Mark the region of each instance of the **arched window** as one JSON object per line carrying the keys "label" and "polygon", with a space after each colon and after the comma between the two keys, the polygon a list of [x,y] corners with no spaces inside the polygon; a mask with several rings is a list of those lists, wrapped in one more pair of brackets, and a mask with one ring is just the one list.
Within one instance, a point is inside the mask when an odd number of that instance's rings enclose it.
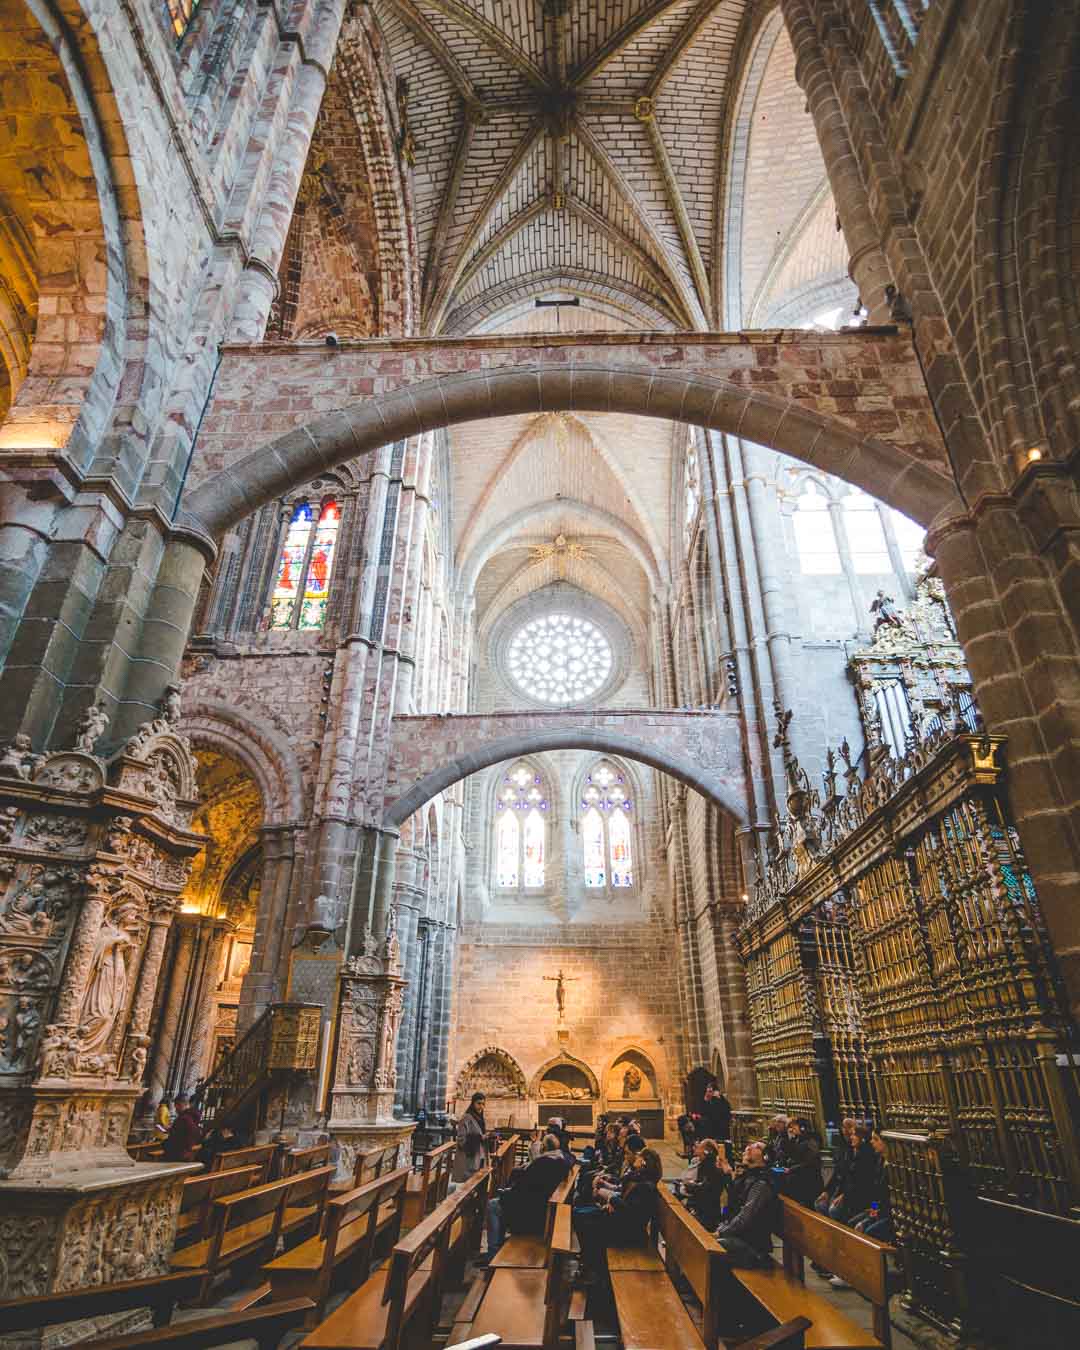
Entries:
{"label": "arched window", "polygon": [[271,600],[270,627],[276,629],[320,630],[325,621],[337,535],[340,522],[340,505],[332,498],[322,503],[317,520],[311,503],[303,501],[296,505],[285,534],[276,580]]}
{"label": "arched window", "polygon": [[893,572],[881,517],[876,502],[865,493],[854,488],[843,498],[844,520],[853,567],[856,573],[878,575]]}
{"label": "arched window", "polygon": [[166,0],[167,7],[170,23],[177,41],[184,37],[193,20],[195,12],[198,8],[200,0]]}
{"label": "arched window", "polygon": [[497,888],[501,890],[538,889],[545,885],[547,813],[549,806],[543,778],[532,766],[522,761],[517,763],[504,775],[497,794],[495,816],[495,875]]}
{"label": "arched window", "polygon": [[684,547],[688,550],[691,542],[701,500],[701,478],[697,444],[692,434],[687,447],[684,469]]}
{"label": "arched window", "polygon": [[798,499],[793,519],[795,539],[801,571],[804,575],[838,575],[843,571],[827,497],[815,481],[808,478]]}
{"label": "arched window", "polygon": [[589,889],[625,889],[634,885],[631,814],[633,805],[625,775],[614,765],[605,760],[596,765],[585,778],[581,803],[582,812],[581,825],[585,886]]}
{"label": "arched window", "polygon": [[909,573],[915,573],[918,556],[924,551],[925,539],[925,529],[894,509],[890,513],[893,531],[904,565]]}

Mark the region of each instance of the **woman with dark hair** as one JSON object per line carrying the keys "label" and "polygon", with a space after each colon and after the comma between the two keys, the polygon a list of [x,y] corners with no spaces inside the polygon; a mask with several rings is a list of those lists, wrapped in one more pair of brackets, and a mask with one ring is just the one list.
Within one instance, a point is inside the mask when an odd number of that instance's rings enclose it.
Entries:
{"label": "woman with dark hair", "polygon": [[485,1094],[477,1091],[471,1097],[469,1106],[457,1123],[456,1136],[457,1149],[454,1164],[454,1180],[464,1181],[487,1165],[486,1139],[487,1131],[484,1116]]}
{"label": "woman with dark hair", "polygon": [[787,1171],[782,1184],[782,1193],[811,1209],[823,1188],[820,1139],[810,1122],[803,1117],[789,1121],[787,1145]]}
{"label": "woman with dark hair", "polygon": [[705,1227],[711,1231],[718,1225],[722,1217],[724,1193],[727,1185],[727,1176],[720,1170],[719,1159],[721,1145],[712,1139],[703,1139],[695,1147],[697,1166],[694,1179],[683,1184],[687,1206]]}

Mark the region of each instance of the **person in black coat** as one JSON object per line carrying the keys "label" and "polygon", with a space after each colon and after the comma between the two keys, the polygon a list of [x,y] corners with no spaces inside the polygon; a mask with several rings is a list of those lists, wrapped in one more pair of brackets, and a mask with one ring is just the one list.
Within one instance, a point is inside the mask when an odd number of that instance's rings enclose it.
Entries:
{"label": "person in black coat", "polygon": [[516,1172],[509,1187],[504,1188],[488,1202],[486,1220],[488,1242],[487,1253],[489,1259],[495,1255],[505,1240],[507,1230],[516,1234],[542,1234],[545,1226],[547,1203],[553,1192],[569,1173],[571,1164],[560,1149],[558,1139],[550,1133],[543,1138],[540,1156]]}
{"label": "person in black coat", "polygon": [[716,1236],[733,1266],[753,1267],[768,1263],[771,1258],[772,1234],[779,1218],[779,1200],[770,1171],[766,1164],[764,1144],[755,1142],[747,1145],[743,1153],[741,1169],[737,1174],[722,1154],[718,1160],[721,1171],[731,1178],[724,1216],[716,1231]]}
{"label": "person in black coat", "polygon": [[852,1118],[844,1118],[841,1122],[840,1132],[841,1136],[833,1151],[833,1170],[829,1180],[815,1200],[814,1207],[818,1213],[842,1221],[846,1212],[845,1191],[850,1189],[850,1181],[859,1141],[856,1121]]}
{"label": "person in black coat", "polygon": [[704,1100],[701,1115],[702,1121],[698,1136],[721,1141],[731,1139],[732,1106],[717,1084],[712,1083],[705,1089]]}
{"label": "person in black coat", "polygon": [[787,1149],[787,1171],[781,1186],[783,1193],[805,1206],[812,1208],[823,1187],[820,1138],[805,1117],[789,1121]]}
{"label": "person in black coat", "polygon": [[697,1145],[698,1163],[694,1179],[683,1184],[686,1205],[704,1227],[712,1230],[721,1221],[724,1193],[728,1185],[728,1175],[720,1169],[718,1159],[724,1152],[722,1145],[711,1139],[704,1139]]}
{"label": "person in black coat", "polygon": [[657,1187],[662,1176],[662,1162],[656,1151],[649,1147],[634,1155],[629,1172],[623,1176],[619,1190],[615,1193],[604,1191],[603,1203],[574,1211],[574,1225],[580,1241],[583,1265],[590,1277],[594,1277],[603,1266],[603,1254],[609,1246],[644,1246],[647,1240],[649,1226],[656,1218],[658,1202]]}

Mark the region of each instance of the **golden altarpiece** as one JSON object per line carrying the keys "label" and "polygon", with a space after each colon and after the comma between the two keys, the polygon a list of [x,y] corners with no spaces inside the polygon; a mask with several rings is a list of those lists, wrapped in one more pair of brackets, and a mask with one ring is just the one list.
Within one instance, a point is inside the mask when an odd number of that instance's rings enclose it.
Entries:
{"label": "golden altarpiece", "polygon": [[865,728],[865,751],[828,751],[822,790],[815,789],[788,744],[791,714],[778,708],[777,746],[783,751],[788,786],[787,815],[776,820],[766,863],[750,898],[738,941],[746,968],[753,1048],[762,1109],[808,1116],[822,1129],[848,1115],[876,1122],[886,1138],[892,1218],[907,1273],[907,1302],[951,1329],[967,1324],[974,1315],[972,1218],[981,1200],[1004,1204],[1019,1213],[1076,1217],[1080,1196],[1075,1029],[1069,1024],[1036,893],[1009,816],[1005,740],[979,730],[959,647],[937,582],[924,578],[906,614],[879,596],[875,641],[849,660]]}

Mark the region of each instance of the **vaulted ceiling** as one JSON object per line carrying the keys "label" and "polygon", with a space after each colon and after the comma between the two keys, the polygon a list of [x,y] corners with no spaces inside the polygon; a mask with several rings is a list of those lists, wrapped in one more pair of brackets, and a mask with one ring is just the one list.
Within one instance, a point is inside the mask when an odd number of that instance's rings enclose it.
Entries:
{"label": "vaulted ceiling", "polygon": [[487,0],[376,0],[374,10],[391,53],[414,171],[415,218],[423,278],[423,326],[427,332],[474,332],[488,314],[527,296],[566,285],[626,312],[638,327],[716,327],[717,184],[728,73],[747,0]]}

